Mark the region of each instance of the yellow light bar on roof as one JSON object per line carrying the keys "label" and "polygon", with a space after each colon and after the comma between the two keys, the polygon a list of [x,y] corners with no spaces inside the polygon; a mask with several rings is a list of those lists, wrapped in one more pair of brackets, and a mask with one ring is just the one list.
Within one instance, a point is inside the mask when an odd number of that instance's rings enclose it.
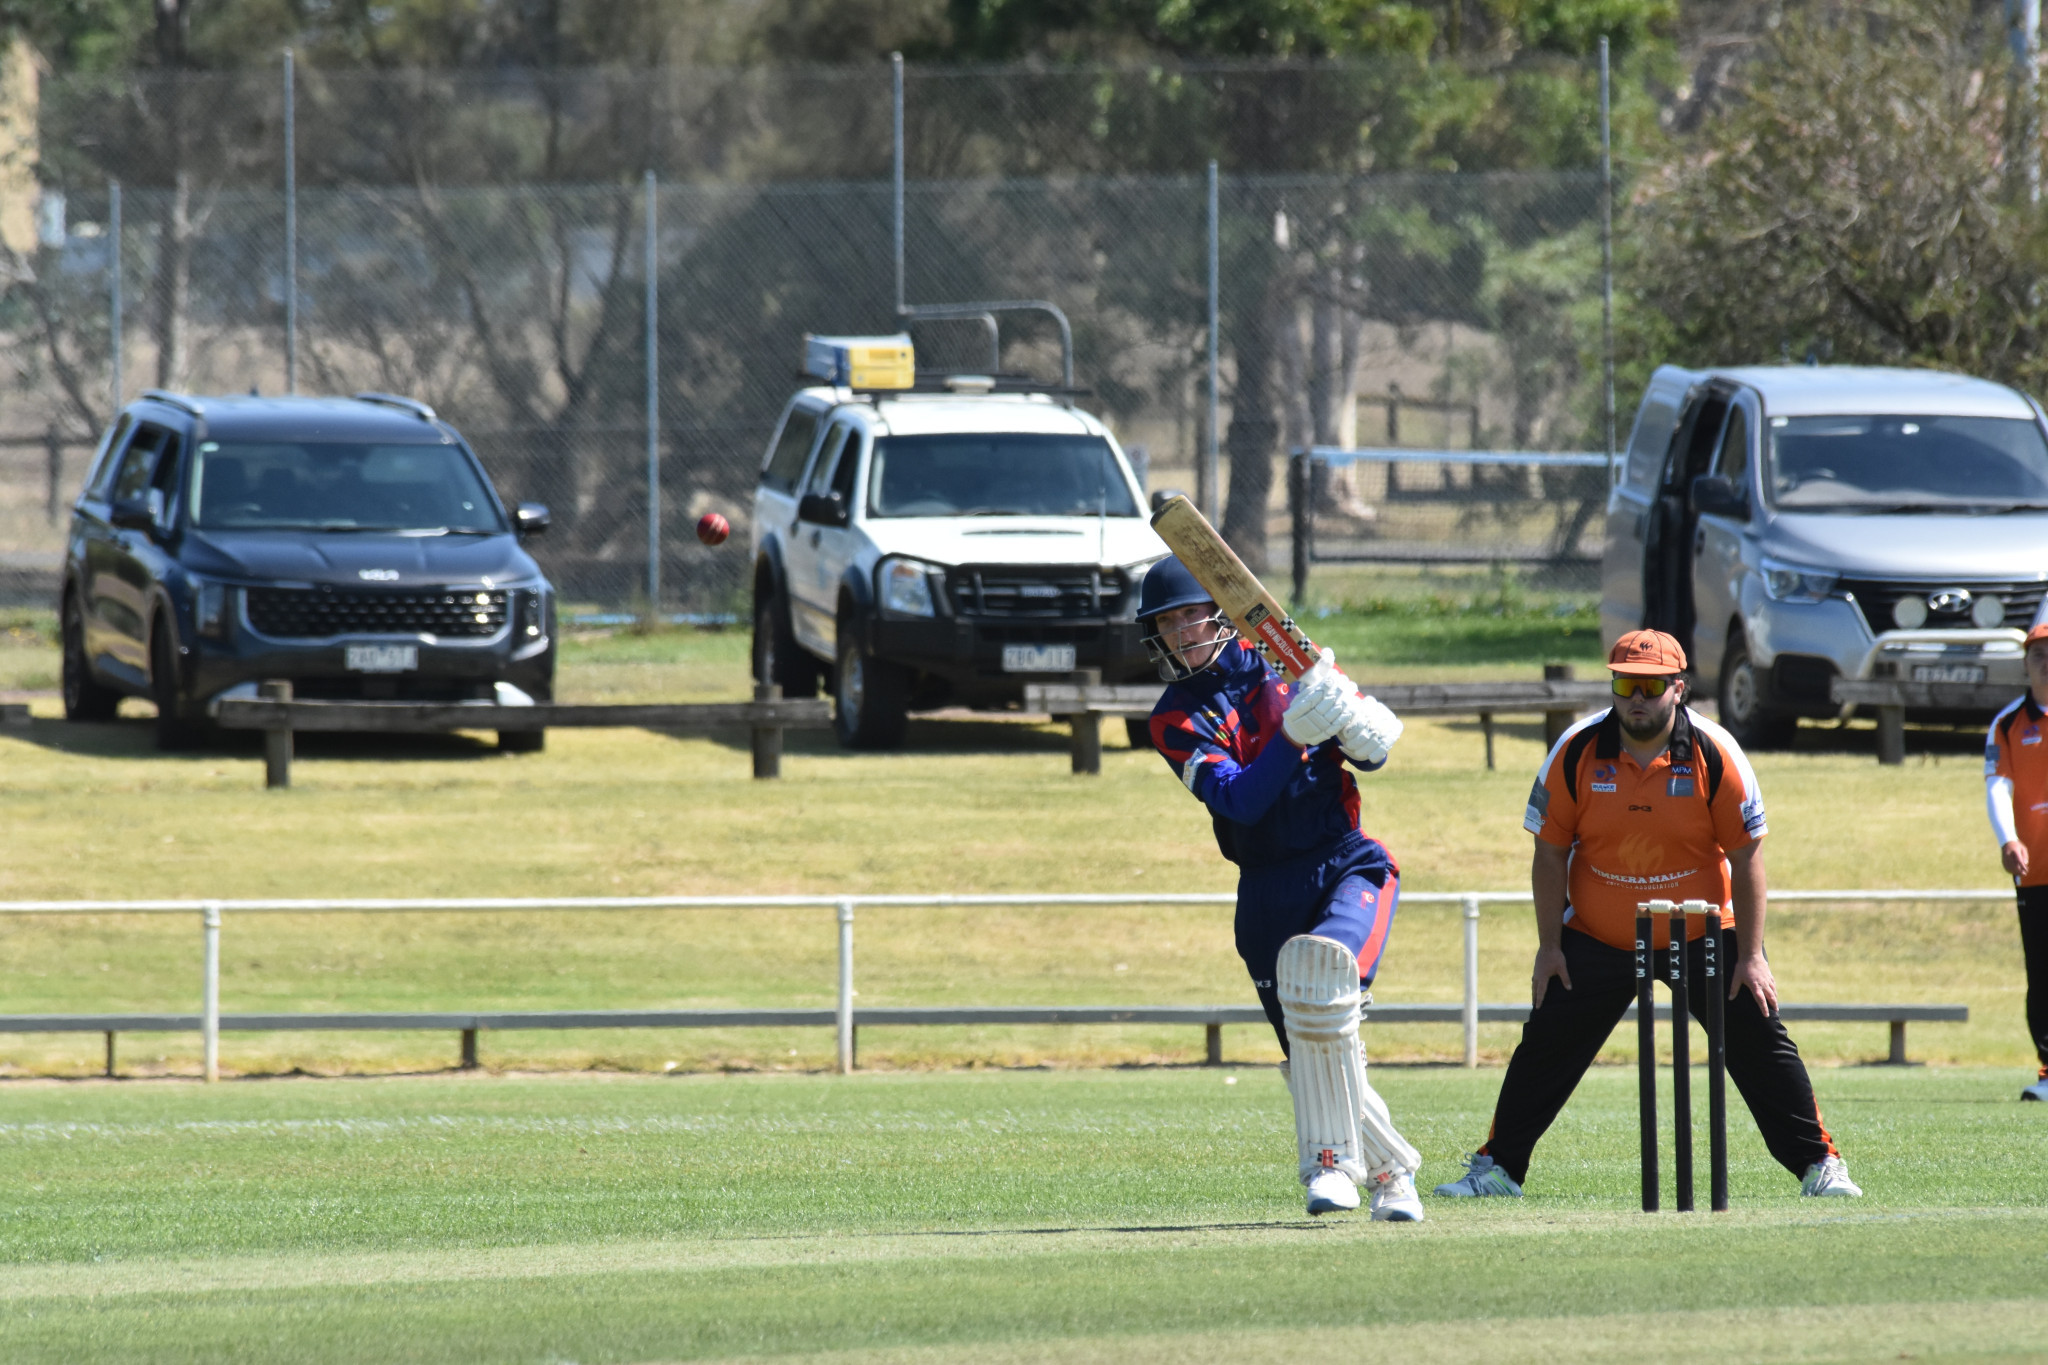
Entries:
{"label": "yellow light bar on roof", "polygon": [[909,389],[915,383],[914,350],[908,333],[891,336],[849,337],[806,335],[803,372],[828,383],[859,389]]}

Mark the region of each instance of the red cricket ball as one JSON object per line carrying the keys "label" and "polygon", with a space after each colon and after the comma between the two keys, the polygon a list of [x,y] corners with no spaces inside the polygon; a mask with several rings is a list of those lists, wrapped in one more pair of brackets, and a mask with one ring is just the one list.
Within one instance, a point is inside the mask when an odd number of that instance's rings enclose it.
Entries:
{"label": "red cricket ball", "polygon": [[715,512],[709,512],[700,517],[696,525],[696,533],[699,540],[707,546],[716,546],[722,544],[729,537],[731,528],[726,518],[722,515]]}

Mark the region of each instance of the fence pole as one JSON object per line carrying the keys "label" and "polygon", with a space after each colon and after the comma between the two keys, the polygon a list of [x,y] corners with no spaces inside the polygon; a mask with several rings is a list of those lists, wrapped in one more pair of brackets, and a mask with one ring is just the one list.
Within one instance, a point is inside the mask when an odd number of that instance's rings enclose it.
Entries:
{"label": "fence pole", "polygon": [[1615,366],[1615,347],[1613,317],[1613,272],[1612,211],[1613,203],[1609,39],[1602,35],[1599,48],[1599,80],[1602,195],[1602,226],[1601,230],[1605,449],[1608,460],[1608,484],[1611,489],[1617,481]]}
{"label": "fence pole", "polygon": [[46,475],[46,492],[45,503],[46,519],[52,526],[58,522],[61,500],[62,464],[62,440],[60,430],[54,421],[46,427],[45,435]]}
{"label": "fence pole", "polygon": [[287,394],[296,394],[298,375],[298,317],[295,116],[295,61],[293,49],[287,46],[283,53],[283,102],[285,246],[284,286],[285,304],[285,387]]}
{"label": "fence pole", "polygon": [[1220,240],[1219,219],[1219,182],[1217,161],[1208,162],[1206,183],[1207,351],[1205,447],[1198,477],[1198,502],[1212,523],[1220,523],[1219,390]]}
{"label": "fence pole", "polygon": [[906,306],[905,147],[905,68],[901,51],[891,53],[892,83],[892,236],[895,310],[900,318]]}
{"label": "fence pole", "polygon": [[119,180],[109,180],[109,226],[110,248],[109,278],[110,362],[110,422],[122,405],[123,384],[122,205],[122,188]]}
{"label": "fence pole", "polygon": [[649,613],[659,613],[661,584],[658,349],[658,319],[657,174],[651,167],[644,174],[644,337],[646,430],[647,538],[646,588]]}
{"label": "fence pole", "polygon": [[837,1041],[837,1070],[839,1074],[851,1074],[855,1065],[855,1042],[853,1016],[853,932],[854,904],[851,899],[843,899],[836,905],[839,939],[839,974],[836,1029]]}
{"label": "fence pole", "polygon": [[1464,983],[1462,1020],[1464,1049],[1464,1066],[1476,1069],[1478,1062],[1478,932],[1480,916],[1480,903],[1477,895],[1467,895],[1462,898]]}
{"label": "fence pole", "polygon": [[203,937],[203,987],[202,1020],[203,1072],[205,1082],[213,1083],[218,1081],[219,1018],[219,946],[222,917],[220,905],[215,901],[204,904],[202,915]]}

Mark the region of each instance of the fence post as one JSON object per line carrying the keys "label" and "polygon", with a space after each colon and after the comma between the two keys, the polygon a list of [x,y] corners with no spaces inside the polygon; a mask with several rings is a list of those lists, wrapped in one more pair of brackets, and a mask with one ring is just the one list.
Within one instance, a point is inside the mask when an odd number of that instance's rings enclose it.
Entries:
{"label": "fence post", "polygon": [[1197,479],[1198,499],[1202,511],[1214,524],[1221,521],[1219,433],[1220,411],[1219,380],[1220,318],[1220,218],[1218,162],[1208,162],[1206,187],[1207,269],[1207,362],[1205,445]]}
{"label": "fence post", "polygon": [[119,180],[109,180],[109,306],[110,342],[110,422],[118,415],[122,402],[123,383],[122,206],[122,190]]}
{"label": "fence post", "polygon": [[1462,898],[1464,987],[1463,994],[1463,1018],[1464,1066],[1476,1069],[1478,1062],[1478,933],[1481,903],[1476,895],[1466,895]]}
{"label": "fence post", "polygon": [[219,945],[222,920],[221,907],[217,902],[207,902],[203,907],[203,981],[202,1026],[203,1074],[206,1083],[218,1082],[219,1016]]}
{"label": "fence post", "polygon": [[841,899],[837,906],[837,920],[839,928],[839,976],[837,1010],[837,1070],[839,1074],[851,1074],[855,1065],[855,1047],[853,1013],[853,936],[854,902],[850,899]]}
{"label": "fence post", "polygon": [[660,542],[660,447],[658,365],[658,319],[657,178],[651,167],[644,175],[644,340],[646,437],[647,533],[646,587],[649,613],[659,618],[661,581]]}
{"label": "fence post", "polygon": [[1297,450],[1290,458],[1288,473],[1288,492],[1291,517],[1291,546],[1292,594],[1290,605],[1299,611],[1305,602],[1312,550],[1312,532],[1313,502],[1309,452]]}
{"label": "fence post", "polygon": [[[768,725],[756,724],[751,731],[753,775],[756,779],[779,779],[783,744],[783,731],[780,725]],[[754,689],[754,700],[758,703],[772,703],[781,699],[781,687],[777,684],[756,682]]]}
{"label": "fence post", "polygon": [[284,289],[285,297],[285,387],[287,394],[296,394],[298,379],[298,330],[296,163],[295,138],[295,62],[293,48],[285,47],[283,54],[283,106],[285,245]]}
{"label": "fence post", "polygon": [[895,307],[900,320],[906,306],[905,143],[905,72],[902,54],[898,51],[891,54],[892,85],[892,237]]}
{"label": "fence post", "polygon": [[[1544,742],[1547,750],[1555,745],[1572,723],[1576,713],[1570,708],[1548,710],[1544,711]],[[1574,677],[1574,666],[1569,664],[1554,664],[1546,663],[1543,667],[1544,680],[1549,681],[1571,681]]]}
{"label": "fence post", "polygon": [[1071,717],[1071,737],[1070,744],[1071,772],[1077,775],[1099,775],[1101,771],[1101,714],[1090,707],[1089,690],[1102,684],[1101,669],[1084,669],[1069,674],[1067,679],[1077,685],[1082,693],[1078,708]]}
{"label": "fence post", "polygon": [[1613,197],[1611,143],[1609,38],[1603,34],[1599,46],[1599,80],[1602,206],[1601,232],[1605,448],[1609,490],[1617,483],[1615,379],[1615,351],[1613,317],[1613,264],[1612,211]]}
{"label": "fence post", "polygon": [[60,488],[62,480],[62,445],[60,431],[53,421],[46,429],[45,438],[46,468],[46,518],[53,526],[58,521],[61,498]]}
{"label": "fence post", "polygon": [[[264,733],[266,789],[284,789],[290,787],[290,772],[293,755],[293,737],[288,719],[284,724],[266,729]],[[289,681],[275,680],[258,684],[258,696],[263,700],[290,704],[293,697],[293,686]]]}

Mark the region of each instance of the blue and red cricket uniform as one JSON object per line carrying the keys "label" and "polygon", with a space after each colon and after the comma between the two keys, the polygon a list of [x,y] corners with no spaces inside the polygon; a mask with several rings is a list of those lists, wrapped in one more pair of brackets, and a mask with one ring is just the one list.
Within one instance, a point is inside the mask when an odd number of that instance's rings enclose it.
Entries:
{"label": "blue and red cricket uniform", "polygon": [[[1149,719],[1153,745],[1194,795],[1210,810],[1220,852],[1240,867],[1234,928],[1236,945],[1284,1051],[1289,1047],[1273,978],[1279,949],[1290,937],[1311,933],[1345,943],[1358,957],[1361,982],[1371,986],[1398,903],[1398,868],[1384,846],[1361,832],[1359,788],[1335,739],[1303,750],[1284,735],[1280,723],[1294,689],[1255,652],[1231,641],[1210,665],[1190,678],[1169,684]],[[1384,765],[1356,764],[1364,772]]]}

